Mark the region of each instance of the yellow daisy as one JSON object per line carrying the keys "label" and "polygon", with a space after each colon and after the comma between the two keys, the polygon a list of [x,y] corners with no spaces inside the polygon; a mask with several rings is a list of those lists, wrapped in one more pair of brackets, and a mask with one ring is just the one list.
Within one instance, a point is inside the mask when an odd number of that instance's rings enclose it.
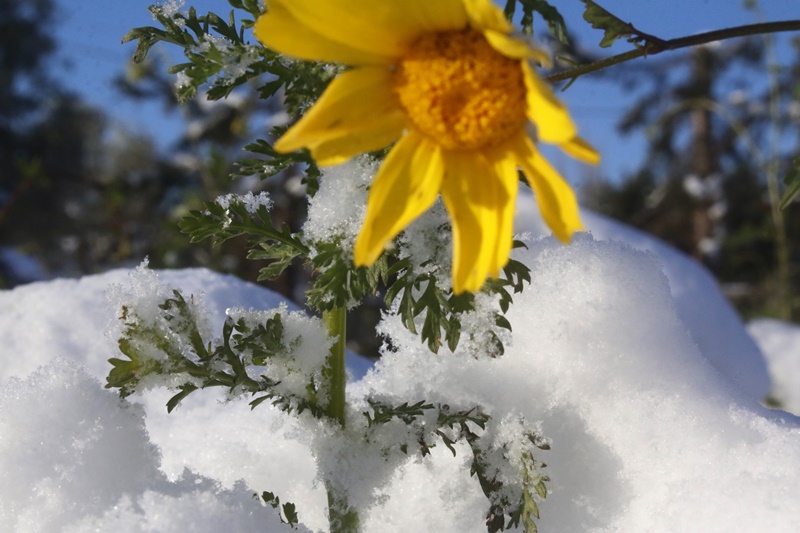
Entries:
{"label": "yellow daisy", "polygon": [[579,136],[566,108],[529,66],[529,60],[548,63],[545,54],[510,36],[513,28],[491,0],[267,0],[267,11],[256,22],[255,35],[267,47],[296,58],[339,63],[352,67],[335,78],[312,108],[276,142],[275,149],[285,153],[307,147],[319,165],[337,165],[358,154],[383,148],[397,141],[382,164],[371,186],[365,222],[355,243],[354,256],[355,265],[370,265],[378,259],[386,244],[441,196],[453,223],[453,292],[478,291],[488,276],[497,277],[508,259],[512,244],[512,225],[519,169],[523,171],[534,190],[542,216],[558,239],[568,242],[573,232],[582,228],[573,190],[539,153],[526,128],[531,120],[540,141],[557,144],[569,155],[589,163],[598,163],[599,155]]}

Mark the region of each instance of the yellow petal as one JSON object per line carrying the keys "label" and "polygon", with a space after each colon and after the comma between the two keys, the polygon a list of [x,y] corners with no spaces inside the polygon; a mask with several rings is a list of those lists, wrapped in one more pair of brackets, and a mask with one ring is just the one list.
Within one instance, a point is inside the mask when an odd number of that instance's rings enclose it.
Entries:
{"label": "yellow petal", "polygon": [[409,45],[423,32],[452,30],[467,27],[467,18],[461,0],[361,0],[357,2],[350,0],[279,0],[295,18],[320,35],[359,50],[385,57],[397,58],[403,55]]}
{"label": "yellow petal", "polygon": [[370,190],[365,221],[355,244],[354,253],[354,261],[356,265],[370,265],[378,259],[386,244],[416,218],[433,204],[440,189],[444,171],[441,150],[438,145],[430,142],[415,132],[410,132],[400,140],[390,152],[382,164],[374,180]]}
{"label": "yellow petal", "polygon": [[[445,175],[442,186],[442,197],[452,220],[453,232],[453,289],[455,293],[479,290],[489,275],[495,273],[508,257],[498,258],[497,253],[508,246],[502,240],[511,238],[510,229],[506,231],[504,222],[508,207],[513,201],[512,196],[496,173],[495,167],[480,153],[448,151],[445,155]],[[504,171],[505,179],[509,175]]]}
{"label": "yellow petal", "polygon": [[528,116],[536,125],[539,138],[544,142],[560,144],[573,139],[576,135],[577,130],[565,105],[556,98],[550,86],[541,80],[536,73],[532,71],[526,61],[521,61],[527,92]]}
{"label": "yellow petal", "polygon": [[540,154],[530,139],[524,135],[520,135],[514,142],[513,151],[519,165],[523,170],[534,191],[542,217],[559,240],[565,243],[569,241],[573,233],[583,227],[579,217],[579,209],[574,193],[569,185],[549,164]]}
{"label": "yellow petal", "polygon": [[407,124],[407,116],[400,110],[395,110],[389,114],[378,117],[371,123],[359,125],[357,129],[347,130],[339,130],[323,141],[309,146],[313,157],[320,166],[327,166],[341,164],[356,155],[384,148],[400,138]]}
{"label": "yellow petal", "polygon": [[283,54],[300,59],[341,63],[348,65],[356,65],[390,63],[389,59],[369,51],[359,50],[348,45],[324,37],[303,24],[291,14],[282,2],[270,2],[268,11],[257,19],[254,28],[255,37],[265,46]]}
{"label": "yellow petal", "polygon": [[503,33],[512,33],[513,27],[505,17],[503,11],[489,0],[463,0],[470,23],[471,27],[477,30],[492,30]]}
{"label": "yellow petal", "polygon": [[496,249],[494,256],[494,260],[490,265],[489,273],[491,277],[497,278],[501,269],[507,264],[513,244],[513,223],[519,180],[517,165],[513,152],[503,147],[492,150],[486,154],[494,167],[494,171],[498,179],[498,183],[509,200],[500,206],[496,213],[498,228],[498,233]]}
{"label": "yellow petal", "polygon": [[417,27],[419,32],[438,32],[463,29],[467,27],[469,22],[463,0],[439,0],[435,1],[427,0],[407,0],[401,4],[405,15],[408,19],[406,24],[411,27]]}
{"label": "yellow petal", "polygon": [[572,139],[559,145],[561,149],[574,158],[589,164],[597,165],[600,160],[600,155],[588,142],[577,136]]}
{"label": "yellow petal", "polygon": [[275,149],[281,152],[290,152],[300,148],[318,145],[322,142],[356,131],[363,127],[373,125],[387,115],[392,115],[401,109],[396,97],[391,90],[391,72],[385,67],[360,67],[342,73],[332,81],[318,100],[295,125],[290,128],[275,144]]}
{"label": "yellow petal", "polygon": [[550,66],[551,62],[547,54],[540,50],[533,48],[523,41],[493,30],[486,30],[483,33],[488,43],[497,51],[508,57],[520,59],[532,59],[546,66]]}

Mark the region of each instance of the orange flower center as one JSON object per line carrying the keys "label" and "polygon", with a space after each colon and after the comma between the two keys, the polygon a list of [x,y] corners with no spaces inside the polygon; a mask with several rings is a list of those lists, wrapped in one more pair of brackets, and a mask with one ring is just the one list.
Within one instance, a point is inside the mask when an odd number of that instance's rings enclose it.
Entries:
{"label": "orange flower center", "polygon": [[397,66],[394,78],[394,89],[410,120],[417,129],[447,149],[472,150],[495,145],[507,139],[522,128],[526,121],[526,91],[519,59],[509,58],[492,48],[481,33],[473,30],[464,30],[425,34],[417,40]]}

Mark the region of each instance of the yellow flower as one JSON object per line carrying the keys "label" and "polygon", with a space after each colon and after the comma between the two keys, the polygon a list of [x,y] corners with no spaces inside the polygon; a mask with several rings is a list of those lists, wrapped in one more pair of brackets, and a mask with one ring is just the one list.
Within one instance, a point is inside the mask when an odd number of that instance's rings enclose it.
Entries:
{"label": "yellow flower", "polygon": [[276,142],[275,149],[284,153],[307,147],[320,165],[337,165],[360,153],[377,150],[397,141],[382,164],[371,186],[365,222],[355,243],[354,260],[357,265],[374,264],[388,242],[434,203],[440,192],[453,226],[453,288],[456,293],[479,290],[488,276],[496,277],[508,260],[513,238],[512,222],[520,167],[533,187],[542,216],[556,236],[565,243],[581,227],[576,200],[570,187],[539,153],[525,127],[532,121],[539,140],[559,145],[568,155],[596,164],[600,156],[579,136],[566,108],[529,66],[529,59],[547,63],[545,54],[510,36],[513,28],[490,0],[267,0],[267,12],[257,19],[255,34],[264,45],[295,58],[340,63],[352,67],[335,78],[312,108]]}

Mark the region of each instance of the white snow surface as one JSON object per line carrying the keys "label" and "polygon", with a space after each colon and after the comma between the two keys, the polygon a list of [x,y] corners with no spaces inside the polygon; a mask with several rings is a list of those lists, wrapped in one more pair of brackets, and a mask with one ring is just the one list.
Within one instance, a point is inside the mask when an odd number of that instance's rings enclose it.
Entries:
{"label": "white snow surface", "polygon": [[360,156],[339,165],[324,168],[319,179],[319,191],[314,197],[309,199],[308,218],[303,227],[305,236],[312,241],[328,241],[339,238],[342,248],[351,249],[359,232],[366,213],[367,187],[371,182],[379,166],[377,162],[368,156]]}
{"label": "white snow surface", "polygon": [[766,357],[770,375],[773,381],[772,397],[786,410],[796,414],[800,414],[800,326],[773,319],[759,319],[751,322],[747,325],[748,331],[758,343]]}
{"label": "white snow surface", "polygon": [[[581,209],[581,217],[586,229],[598,240],[621,241],[634,248],[652,253],[657,257],[669,282],[669,287],[680,319],[703,354],[718,370],[735,382],[754,398],[763,399],[770,393],[771,385],[765,361],[757,345],[742,326],[741,320],[720,291],[714,277],[695,260],[652,236],[586,209]],[[550,234],[536,207],[531,190],[523,185],[518,196],[515,225],[516,231],[536,236]]]}
{"label": "white snow surface", "polygon": [[[508,317],[514,329],[503,358],[472,358],[475,345],[465,338],[456,353],[432,354],[391,315],[380,326],[392,342],[381,361],[348,389],[352,404],[360,407],[370,391],[409,403],[422,399],[483,406],[499,421],[521,416],[538,426],[553,448],[538,454],[551,481],[538,524],[542,532],[611,531],[800,532],[800,420],[784,411],[768,411],[758,402],[770,392],[769,376],[759,350],[704,270],[668,246],[584,211],[590,235],[578,235],[571,246],[562,246],[551,237],[536,237],[516,256],[531,267],[532,285],[516,297]],[[252,494],[267,490],[297,505],[302,530],[326,531],[325,493],[317,477],[311,442],[338,444],[321,429],[308,436],[294,420],[265,404],[251,411],[245,399],[223,403],[223,394],[199,390],[168,416],[164,406],[171,393],[157,389],[122,402],[102,385],[110,367],[105,360],[118,355],[114,338],[103,335],[118,318],[105,296],[109,285],[127,283],[128,270],[75,279],[40,282],[0,293],[0,472],[0,531],[105,531],[212,532],[289,531],[273,509],[261,506]],[[392,472],[375,467],[374,456],[362,464],[353,456],[351,481],[359,494],[371,494],[372,506],[360,514],[365,532],[481,532],[487,506],[476,480],[469,475],[464,449],[455,458],[441,445],[428,458],[408,460]],[[201,269],[157,272],[161,283],[201,297],[216,333],[229,307],[273,309],[281,300],[263,288]],[[787,383],[800,383],[797,362],[781,367]],[[523,209],[519,230],[539,234],[538,227]],[[355,377],[364,375],[365,365],[353,355],[348,364]],[[769,358],[792,357],[777,347]]]}

